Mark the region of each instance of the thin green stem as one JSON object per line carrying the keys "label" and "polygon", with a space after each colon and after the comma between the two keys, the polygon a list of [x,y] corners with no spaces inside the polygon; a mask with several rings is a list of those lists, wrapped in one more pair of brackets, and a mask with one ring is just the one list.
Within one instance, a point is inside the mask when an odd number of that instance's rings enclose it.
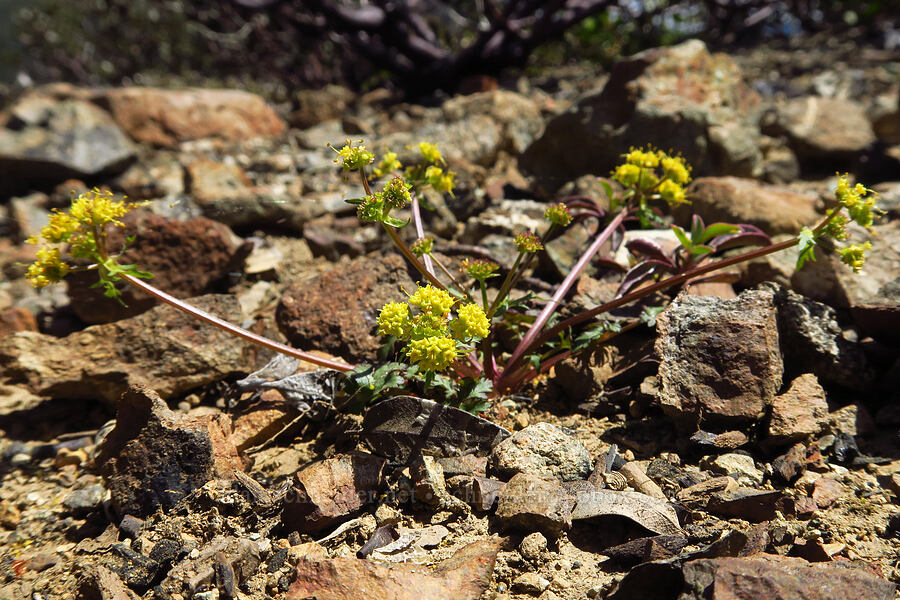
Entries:
{"label": "thin green stem", "polygon": [[447,289],[435,276],[428,272],[424,265],[416,257],[409,248],[392,227],[382,222],[383,228],[387,231],[394,243],[404,256],[419,272],[423,276],[433,285],[443,290]]}
{"label": "thin green stem", "polygon": [[464,287],[451,272],[446,267],[440,260],[433,256],[430,256],[432,260],[450,280],[461,292],[465,297],[468,302],[474,302],[469,293],[465,291]]}
{"label": "thin green stem", "polygon": [[513,265],[510,269],[505,278],[495,299],[487,311],[487,315],[488,319],[491,319],[503,300],[511,289],[515,279],[517,280],[516,273],[526,253],[520,251]]}
{"label": "thin green stem", "polygon": [[345,372],[352,370],[354,365],[325,358],[296,349],[239,327],[170,295],[138,278],[128,274],[121,274],[122,279],[131,285],[189,315],[206,322],[234,335],[271,350],[323,367]]}
{"label": "thin green stem", "polygon": [[486,311],[488,308],[488,303],[487,290],[485,280],[479,280],[479,285],[481,293],[483,307]]}

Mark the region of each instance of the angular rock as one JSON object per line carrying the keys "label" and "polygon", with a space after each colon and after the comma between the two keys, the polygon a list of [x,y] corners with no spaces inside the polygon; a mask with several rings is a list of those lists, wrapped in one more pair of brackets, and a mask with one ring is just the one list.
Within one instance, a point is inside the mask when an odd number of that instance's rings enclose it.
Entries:
{"label": "angular rock", "polygon": [[830,477],[822,477],[813,484],[813,489],[811,496],[815,502],[817,507],[821,509],[827,508],[835,502],[847,494],[846,487],[838,481]]}
{"label": "angular rock", "polygon": [[231,478],[234,471],[244,469],[237,451],[229,437],[231,430],[230,418],[221,412],[194,417],[179,415],[169,410],[165,402],[152,390],[144,386],[133,386],[124,394],[117,413],[116,425],[103,442],[95,462],[111,493],[112,506],[119,515],[147,516],[159,508],[170,509],[182,498],[214,478]]}
{"label": "angular rock", "polygon": [[758,554],[753,556],[738,558],[699,559],[687,562],[683,565],[684,591],[679,600],[758,600],[762,598],[777,598],[787,600],[890,600],[894,597],[895,584],[862,569],[839,563],[811,564],[802,559],[765,554]]}
{"label": "angular rock", "polygon": [[739,448],[747,444],[750,440],[747,434],[742,431],[735,430],[716,434],[715,433],[707,432],[701,430],[693,434],[690,439],[690,442],[702,449],[707,450],[713,449],[718,450],[731,450]]}
{"label": "angular rock", "polygon": [[[127,238],[134,238],[120,258],[121,264],[137,264],[140,269],[153,274],[152,285],[178,298],[190,298],[214,291],[217,285],[231,274],[241,270],[243,260],[250,250],[250,245],[237,243],[235,236],[225,225],[202,217],[182,221],[136,210],[122,219],[126,226],[122,228],[112,228],[109,232],[109,245],[114,248],[123,247]],[[79,318],[90,324],[107,323],[137,315],[158,304],[157,300],[127,285],[122,285],[122,303],[104,296],[101,289],[94,287],[98,277],[92,272],[73,273],[66,279],[73,310]]]}
{"label": "angular rock", "polygon": [[557,479],[547,479],[528,473],[519,473],[508,482],[500,493],[496,514],[505,527],[514,528],[537,529],[547,534],[555,536],[571,527],[573,509],[575,505],[575,498],[569,494]]}
{"label": "angular rock", "polygon": [[443,510],[460,511],[466,505],[447,491],[447,485],[445,481],[443,468],[432,456],[418,456],[410,466],[410,476],[414,484],[415,500],[436,509]]}
{"label": "angular rock", "polygon": [[[0,340],[0,379],[8,383],[24,384],[32,393],[52,398],[76,399],[81,398],[100,400],[112,406],[116,405],[121,395],[133,384],[143,384],[154,389],[161,397],[166,398],[223,378],[231,373],[253,371],[256,352],[250,344],[209,325],[204,324],[165,304],[141,315],[114,323],[93,326],[61,339],[34,332],[17,332]],[[237,300],[231,295],[209,295],[191,299],[193,305],[232,322],[239,322],[240,312]]]}
{"label": "angular rock", "polygon": [[753,422],[762,415],[780,387],[783,370],[773,294],[767,291],[749,290],[732,300],[681,294],[657,319],[658,336],[656,350],[661,359],[659,370],[660,391],[658,396],[663,410],[681,426],[695,430],[702,420],[704,426],[724,426]]}
{"label": "angular rock", "polygon": [[286,290],[276,310],[276,322],[289,341],[297,347],[314,348],[350,359],[372,357],[381,345],[379,336],[374,335],[375,323],[379,311],[386,302],[404,300],[401,288],[413,292],[415,284],[408,274],[402,257],[396,253],[384,257],[364,256],[336,266],[323,274]]}
{"label": "angular rock", "polygon": [[193,552],[171,569],[157,588],[170,597],[176,593],[185,597],[196,597],[196,593],[203,586],[214,584],[226,573],[228,578],[236,587],[256,573],[261,561],[263,550],[260,542],[238,537],[219,535],[212,539],[195,553]]}
{"label": "angular rock", "polygon": [[525,572],[514,579],[511,585],[511,589],[515,592],[520,594],[539,595],[550,586],[550,581],[534,572]]}
{"label": "angular rock", "polygon": [[291,125],[300,129],[305,129],[326,121],[340,118],[349,104],[353,99],[353,92],[344,86],[334,85],[328,85],[321,89],[304,89],[296,91],[293,97],[294,109],[288,116],[288,121]]}
{"label": "angular rock", "polygon": [[783,496],[781,491],[762,491],[746,488],[738,488],[731,491],[715,493],[710,499],[707,505],[707,510],[713,514],[729,518],[737,518],[757,523],[770,520],[775,517],[775,513],[779,508],[779,502]]}
{"label": "angular rock", "polygon": [[78,583],[78,596],[86,598],[96,598],[100,600],[138,600],[138,596],[128,588],[117,573],[102,565],[94,565]]}
{"label": "angular rock", "polygon": [[837,434],[842,433],[849,436],[866,435],[873,433],[878,429],[875,421],[863,404],[850,404],[834,411],[829,414],[827,418],[828,429],[833,433]]}
{"label": "angular rock", "polygon": [[801,476],[806,471],[807,461],[806,463],[807,452],[806,447],[802,444],[795,444],[784,454],[776,458],[772,463],[773,472],[776,477],[787,483],[791,483]]}
{"label": "angular rock", "polygon": [[501,126],[502,143],[499,149],[515,155],[522,153],[543,130],[544,122],[539,105],[529,97],[507,90],[494,90],[463,96],[457,96],[445,102],[442,108],[446,120],[459,120],[472,115],[484,115]]}
{"label": "angular rock", "polygon": [[239,451],[243,452],[247,449],[270,439],[280,432],[298,416],[298,411],[293,408],[277,389],[263,391],[258,403],[238,414],[234,418],[232,440]]}
{"label": "angular rock", "polygon": [[762,129],[770,136],[786,136],[791,147],[802,162],[821,160],[829,161],[830,166],[836,163],[846,164],[856,157],[876,139],[863,106],[851,100],[813,96],[808,96],[791,99],[777,109],[773,120]]}
{"label": "angular rock", "polygon": [[161,146],[174,147],[185,141],[206,138],[215,138],[231,141],[238,141],[256,137],[268,137],[282,134],[286,124],[260,96],[240,90],[218,89],[189,89],[171,90],[143,87],[112,88],[104,93],[104,99],[117,123],[135,140]]}
{"label": "angular rock", "polygon": [[759,167],[761,157],[756,141],[760,135],[755,123],[760,98],[744,84],[738,65],[723,54],[710,54],[700,40],[690,40],[679,45],[648,50],[616,63],[603,91],[587,95],[574,106],[548,123],[542,136],[535,141],[522,156],[521,165],[538,177],[542,185],[551,192],[584,173],[609,173],[631,146],[652,144],[658,147],[679,149],[698,175],[710,174],[752,176]]}
{"label": "angular rock", "polygon": [[404,563],[388,565],[369,560],[348,558],[327,558],[305,557],[300,559],[296,569],[294,582],[286,596],[286,600],[303,600],[314,597],[318,600],[358,600],[362,598],[374,598],[396,600],[445,600],[450,589],[455,600],[478,600],[489,586],[500,543],[494,540],[485,540],[472,543],[460,549],[451,557],[431,567]]}
{"label": "angular rock", "polygon": [[524,428],[498,444],[489,456],[489,465],[492,470],[503,477],[509,478],[518,473],[527,473],[539,476],[554,477],[564,481],[571,481],[585,478],[591,473],[592,463],[589,452],[579,441],[565,433],[557,427],[548,423],[539,423]]}
{"label": "angular rock", "polygon": [[63,500],[63,506],[78,516],[82,516],[100,507],[106,496],[106,489],[100,485],[91,485],[84,488],[69,493]]}
{"label": "angular rock", "polygon": [[295,476],[293,497],[286,504],[281,518],[288,529],[308,533],[318,533],[354,513],[367,504],[374,501],[383,483],[383,468],[386,460],[367,453],[353,453],[340,455],[316,462],[302,469]]}
{"label": "angular rock", "polygon": [[824,426],[828,415],[828,408],[825,393],[815,376],[811,374],[804,374],[794,380],[786,392],[775,397],[772,404],[772,410],[768,430],[769,440],[775,443],[790,443],[805,439],[820,432]]}
{"label": "angular rock", "polygon": [[736,479],[740,485],[744,485],[757,486],[762,484],[764,476],[763,472],[757,468],[752,457],[744,454],[734,453],[727,453],[714,457],[708,457],[708,459],[702,459],[700,464],[701,468],[725,475],[729,475]]}
{"label": "angular rock", "polygon": [[8,111],[0,115],[0,176],[6,188],[31,181],[59,182],[72,177],[80,178],[114,173],[124,170],[135,156],[136,148],[108,114],[91,103],[75,99],[59,100],[37,93],[26,96]]}
{"label": "angular rock", "polygon": [[617,563],[626,566],[632,566],[643,562],[666,559],[678,554],[688,543],[688,539],[683,535],[678,534],[674,535],[659,535],[632,540],[603,550],[604,554]]}
{"label": "angular rock", "polygon": [[802,194],[780,186],[762,184],[755,180],[735,177],[705,177],[694,181],[687,192],[690,203],[673,211],[677,221],[684,226],[689,226],[692,213],[701,216],[707,224],[715,222],[754,224],[769,235],[783,233],[797,234],[802,227],[814,225],[821,217],[815,210],[819,200],[816,195]]}
{"label": "angular rock", "polygon": [[857,344],[845,338],[838,322],[836,311],[831,307],[774,284],[764,284],[764,288],[772,290],[778,310],[778,328],[787,372],[796,374],[813,373],[819,381],[854,389],[866,388],[871,382],[873,374],[865,355]]}

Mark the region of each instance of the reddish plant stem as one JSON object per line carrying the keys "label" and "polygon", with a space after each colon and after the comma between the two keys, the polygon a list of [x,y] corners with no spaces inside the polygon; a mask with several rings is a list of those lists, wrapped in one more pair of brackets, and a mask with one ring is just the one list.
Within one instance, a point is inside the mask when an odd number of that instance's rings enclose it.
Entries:
{"label": "reddish plant stem", "polygon": [[346,363],[328,359],[296,349],[234,325],[216,316],[195,307],[131,275],[123,274],[121,276],[127,283],[189,315],[206,322],[234,335],[245,339],[255,344],[272,350],[323,367],[345,372],[352,370],[354,366]]}
{"label": "reddish plant stem", "polygon": [[[412,196],[411,209],[417,237],[419,239],[424,239],[424,229],[421,214],[420,205],[415,191],[413,191]],[[435,273],[431,258],[426,254],[423,258],[425,269],[435,277]]]}
{"label": "reddish plant stem", "polygon": [[[563,299],[589,262],[600,248],[620,225],[628,213],[628,209],[624,209],[609,222],[599,237],[598,235],[577,261],[551,298],[544,307],[514,351],[508,362],[509,365],[515,364],[523,355],[540,333]],[[502,380],[506,369],[499,375]]]}

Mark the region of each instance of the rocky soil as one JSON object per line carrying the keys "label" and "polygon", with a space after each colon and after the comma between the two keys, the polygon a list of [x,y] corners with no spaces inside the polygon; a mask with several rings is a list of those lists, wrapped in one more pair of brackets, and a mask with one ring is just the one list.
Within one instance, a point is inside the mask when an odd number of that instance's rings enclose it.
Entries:
{"label": "rocky soil", "polygon": [[[697,40],[627,58],[607,73],[548,74],[424,104],[403,103],[378,89],[360,97],[340,88],[298,91],[290,105],[272,106],[253,94],[233,90],[83,89],[61,84],[30,90],[0,111],[0,542],[0,599],[403,599],[578,600],[897,599],[900,574],[900,61],[897,56],[818,41],[809,52],[752,50],[735,56],[712,54]],[[733,283],[691,287],[677,296],[656,323],[564,362],[521,394],[497,400],[481,419],[413,396],[396,396],[362,414],[334,410],[334,379],[293,361],[269,362],[273,355],[129,291],[125,307],[105,298],[82,276],[37,293],[22,276],[35,248],[24,243],[74,191],[101,185],[149,204],[129,217],[121,238],[136,236],[123,258],[155,273],[157,286],[235,323],[303,348],[352,361],[375,360],[381,342],[373,331],[376,311],[416,281],[376,227],[361,226],[346,199],[362,195],[357,182],[343,180],[326,145],[350,138],[399,152],[423,139],[437,142],[460,181],[455,197],[431,197],[425,224],[449,265],[474,253],[511,265],[508,235],[538,226],[547,202],[572,193],[604,198],[597,176],[606,176],[628,147],[649,144],[681,152],[694,166],[691,209],[671,215],[684,226],[694,211],[706,220],[752,223],[779,240],[816,220],[829,206],[835,171],[854,173],[879,192],[882,211],[864,273],[856,276],[828,252],[797,273],[791,251],[742,266]],[[591,232],[577,228],[551,244],[522,286],[544,295],[563,277]],[[572,305],[591,308],[611,298],[616,279],[596,263],[579,282]]]}

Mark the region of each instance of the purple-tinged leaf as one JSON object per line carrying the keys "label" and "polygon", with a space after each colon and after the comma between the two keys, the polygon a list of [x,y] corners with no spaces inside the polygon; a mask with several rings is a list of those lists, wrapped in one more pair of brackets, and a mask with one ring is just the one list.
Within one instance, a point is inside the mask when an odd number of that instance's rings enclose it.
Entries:
{"label": "purple-tinged leaf", "polygon": [[[743,231],[739,233],[731,235],[721,236],[710,241],[708,245],[714,248],[716,252],[738,247],[747,246],[766,246],[772,244],[771,238],[766,234],[754,227],[755,231]],[[753,227],[751,226],[741,226],[744,227]]]}
{"label": "purple-tinged leaf", "polygon": [[651,278],[654,274],[660,271],[670,271],[672,268],[670,263],[654,260],[648,260],[637,264],[630,269],[623,279],[617,292],[616,297],[620,297],[625,295],[636,286]]}
{"label": "purple-tinged leaf", "polygon": [[670,262],[663,249],[656,241],[644,238],[640,238],[629,241],[626,245],[627,249],[636,256],[644,256],[655,259]]}
{"label": "purple-tinged leaf", "polygon": [[596,266],[609,269],[620,272],[624,272],[628,269],[616,261],[606,257],[594,257],[591,262]]}

